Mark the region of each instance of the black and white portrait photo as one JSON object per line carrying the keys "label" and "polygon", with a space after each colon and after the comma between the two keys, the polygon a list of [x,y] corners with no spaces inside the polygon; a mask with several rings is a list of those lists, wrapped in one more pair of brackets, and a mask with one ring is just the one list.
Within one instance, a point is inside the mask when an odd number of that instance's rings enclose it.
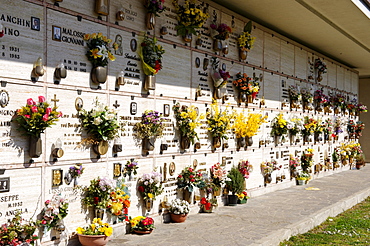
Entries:
{"label": "black and white portrait photo", "polygon": [[53,24],[52,29],[52,39],[56,41],[61,41],[61,27],[55,26]]}
{"label": "black and white portrait photo", "polygon": [[36,17],[31,17],[31,29],[33,30],[40,31],[40,19]]}

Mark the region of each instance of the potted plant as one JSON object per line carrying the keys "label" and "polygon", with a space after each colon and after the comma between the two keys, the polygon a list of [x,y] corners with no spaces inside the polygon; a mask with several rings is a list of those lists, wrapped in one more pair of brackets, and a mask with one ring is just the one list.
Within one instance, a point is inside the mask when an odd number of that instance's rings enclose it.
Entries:
{"label": "potted plant", "polygon": [[219,51],[223,50],[225,55],[226,54],[228,53],[227,46],[223,48],[222,41],[227,40],[232,32],[232,28],[230,27],[226,24],[222,23],[218,25],[214,23],[213,22],[210,26],[213,30],[217,31],[217,34],[213,37],[214,39],[213,49],[216,51]]}
{"label": "potted plant", "polygon": [[213,96],[214,99],[220,99],[222,98],[221,91],[222,88],[225,88],[228,82],[227,79],[231,77],[230,76],[229,72],[222,70],[224,69],[219,68],[219,61],[216,57],[212,57],[211,60],[211,68],[212,66],[211,74],[211,78],[212,78],[215,90]]}
{"label": "potted plant", "polygon": [[176,198],[177,199],[175,199],[171,201],[169,209],[172,222],[179,223],[185,222],[186,219],[188,214],[190,211],[190,205],[187,201]]}
{"label": "potted plant", "polygon": [[256,38],[252,36],[251,37],[252,25],[252,21],[249,21],[245,26],[243,31],[240,35],[237,40],[239,48],[239,56],[241,60],[245,60],[247,57],[247,52],[251,50],[255,41]]}
{"label": "potted plant", "polygon": [[208,213],[212,213],[214,208],[218,206],[217,199],[215,198],[202,197],[199,203],[200,209],[201,212]]}
{"label": "potted plant", "polygon": [[310,178],[310,174],[306,172],[300,172],[296,177],[297,186],[298,185],[303,185],[307,183]]}
{"label": "potted plant", "polygon": [[224,184],[224,179],[226,175],[226,170],[219,164],[221,163],[215,163],[211,168],[211,181],[213,184],[213,191],[212,191],[214,196],[220,196],[222,187],[223,182]]}
{"label": "potted plant", "polygon": [[183,190],[184,196],[184,200],[185,200],[190,203],[191,203],[192,193],[193,192],[195,187],[196,187],[200,188],[204,186],[204,182],[202,178],[202,174],[200,171],[196,171],[194,168],[190,167],[185,167],[178,176],[177,179],[177,184],[178,188]]}
{"label": "potted plant", "polygon": [[21,126],[17,129],[25,133],[23,134],[30,136],[30,140],[29,145],[30,146],[29,153],[30,157],[38,157],[42,154],[42,150],[41,133],[43,133],[47,127],[51,127],[62,116],[62,112],[58,111],[56,106],[52,107],[46,101],[45,96],[38,96],[39,101],[35,102],[32,98],[27,99],[27,104],[19,109],[17,109],[15,118],[11,121],[15,121]]}
{"label": "potted plant", "polygon": [[275,140],[275,145],[277,145],[281,142],[281,138],[284,138],[284,135],[287,134],[288,130],[287,124],[288,124],[287,120],[284,119],[282,113],[279,113],[273,120],[271,124],[271,136],[274,136]]}
{"label": "potted plant", "polygon": [[258,77],[253,76],[253,78],[248,76],[246,73],[242,73],[240,72],[235,75],[236,79],[232,82],[234,86],[238,88],[239,92],[239,103],[244,102],[249,103],[253,103],[254,98],[255,99],[259,92],[260,88],[259,82],[257,82],[261,79]]}
{"label": "potted plant", "polygon": [[138,166],[138,162],[133,159],[132,159],[128,161],[127,161],[125,165],[123,173],[124,177],[128,176],[130,181],[132,181],[132,176],[137,174],[137,169],[139,168]]}
{"label": "potted plant", "polygon": [[19,210],[15,212],[14,217],[10,219],[0,227],[0,245],[35,245],[35,243],[39,237],[34,234],[37,227],[36,223],[31,220],[25,220],[21,215],[21,211]]}
{"label": "potted plant", "polygon": [[[91,80],[95,83],[105,83],[107,78],[107,70],[106,66],[108,65],[109,60],[114,62],[115,58],[110,49],[109,44],[112,40],[107,38],[107,37],[102,35],[102,33],[94,34],[85,34],[84,39],[86,42],[88,49],[86,53],[88,60],[92,63],[93,67],[91,73]],[[113,45],[113,49],[116,50],[118,49],[118,44],[114,43]]]}
{"label": "potted plant", "polygon": [[130,218],[131,231],[136,233],[137,234],[150,234],[154,229],[154,220],[150,217],[140,216],[138,216],[131,219]]}
{"label": "potted plant", "polygon": [[156,84],[155,76],[162,68],[162,55],[166,52],[161,45],[157,44],[157,37],[150,37],[145,34],[143,40],[141,43],[139,54],[140,58],[141,58],[143,70],[145,75],[144,86],[144,90],[155,90],[155,82]]}
{"label": "potted plant", "polygon": [[[46,200],[45,202],[45,206],[42,210],[41,213],[42,219],[37,221],[38,226],[44,228],[44,232],[46,232],[53,228],[57,229],[58,231],[58,227],[60,223],[68,214],[68,209],[69,203],[59,194],[54,194],[51,200]],[[64,226],[59,227],[64,229]]]}
{"label": "potted plant", "polygon": [[250,198],[247,193],[248,192],[244,191],[241,193],[237,194],[238,198],[238,204],[243,204],[247,203],[247,200],[250,199]]}
{"label": "potted plant", "polygon": [[357,155],[355,159],[356,159],[356,169],[359,169],[357,170],[361,169],[362,166],[365,166],[365,156],[362,152],[362,154]]}
{"label": "potted plant", "polygon": [[190,143],[194,144],[195,140],[195,139],[199,140],[196,130],[196,128],[200,126],[201,124],[199,120],[204,119],[204,115],[198,115],[198,114],[194,106],[184,106],[184,105],[180,107],[180,106],[179,102],[173,106],[173,111],[174,111],[178,129],[180,130],[180,148],[183,149],[187,149],[190,147]]}
{"label": "potted plant", "polygon": [[236,194],[242,193],[244,189],[244,178],[242,174],[241,174],[236,166],[233,166],[229,172],[228,171],[227,178],[229,178],[225,181],[227,189],[232,193],[232,195],[228,195],[228,205],[231,206],[236,206],[237,204],[238,197]]}
{"label": "potted plant", "polygon": [[151,110],[146,110],[142,115],[141,121],[136,123],[133,128],[134,133],[137,138],[142,139],[142,147],[145,152],[154,150],[154,144],[157,137],[161,137],[163,135],[163,131],[165,127],[163,123],[166,119],[162,117],[162,114],[157,111]]}
{"label": "potted plant", "polygon": [[123,184],[122,180],[118,180],[117,183],[116,187],[112,189],[109,195],[107,202],[106,208],[109,213],[118,218],[118,221],[128,221],[128,208],[129,208],[131,204],[130,200],[130,196],[128,188],[125,184]]}
{"label": "potted plant", "polygon": [[156,172],[152,171],[154,172],[143,174],[142,176],[139,180],[138,185],[138,190],[140,193],[145,203],[145,206],[148,211],[150,211],[153,205],[153,201],[157,198],[155,197],[159,195],[163,192],[163,189],[161,183],[161,179],[162,175],[160,173]]}
{"label": "potted plant", "polygon": [[92,222],[92,223],[85,227],[79,227],[76,229],[78,237],[79,240],[82,246],[103,246],[107,244],[109,240],[109,238],[112,234],[113,232],[113,228],[107,223],[103,223],[101,219],[99,218],[94,218]]}
{"label": "potted plant", "polygon": [[106,178],[102,178],[98,177],[97,179],[94,179],[90,181],[90,185],[82,188],[83,192],[84,192],[82,202],[89,207],[94,207],[95,217],[99,218],[103,218],[104,212],[107,206],[110,194],[114,187],[113,182],[113,180]]}
{"label": "potted plant", "polygon": [[119,131],[123,129],[122,125],[118,122],[117,115],[116,111],[105,106],[96,99],[93,103],[93,108],[88,111],[84,109],[78,113],[78,118],[80,119],[81,125],[87,132],[91,136],[88,138],[83,140],[83,144],[93,144],[93,149],[97,154],[102,155],[106,154],[108,150],[108,141],[117,138],[119,135]]}
{"label": "potted plant", "polygon": [[185,42],[191,42],[192,38],[192,35],[197,35],[198,30],[197,29],[201,28],[208,18],[209,14],[204,11],[204,7],[202,5],[198,5],[193,2],[186,0],[183,5],[178,5],[178,0],[171,1],[172,2],[176,12],[177,16],[178,23],[175,28],[177,31],[177,35],[182,36]]}
{"label": "potted plant", "polygon": [[231,129],[231,121],[234,117],[234,114],[230,114],[227,109],[221,111],[218,106],[216,102],[214,101],[211,106],[211,110],[207,112],[207,116],[206,116],[208,127],[208,131],[211,135],[213,138],[213,148],[215,149],[221,147],[221,140],[224,139],[228,139],[227,132],[227,130]]}
{"label": "potted plant", "polygon": [[146,25],[147,29],[152,30],[154,29],[155,25],[155,17],[160,15],[157,14],[164,12],[165,11],[164,2],[166,1],[162,0],[145,0],[144,5],[147,10],[146,21]]}

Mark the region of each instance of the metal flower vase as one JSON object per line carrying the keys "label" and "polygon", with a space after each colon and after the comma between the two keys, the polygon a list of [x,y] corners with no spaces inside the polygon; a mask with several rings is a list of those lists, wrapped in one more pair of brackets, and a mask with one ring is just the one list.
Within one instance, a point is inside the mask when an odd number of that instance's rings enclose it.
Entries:
{"label": "metal flower vase", "polygon": [[41,156],[42,152],[42,141],[40,137],[32,136],[30,136],[29,149],[29,153],[30,157],[32,157],[37,158]]}
{"label": "metal flower vase", "polygon": [[187,149],[191,148],[190,147],[191,142],[189,137],[185,136],[181,136],[180,143],[180,148],[184,150]]}
{"label": "metal flower vase", "polygon": [[105,83],[107,79],[107,69],[106,67],[98,66],[99,67],[94,67],[91,72],[91,80],[95,83]]}
{"label": "metal flower vase", "polygon": [[144,151],[153,151],[155,146],[155,137],[145,137],[142,141],[143,146],[142,146]]}
{"label": "metal flower vase", "polygon": [[153,13],[147,13],[146,18],[146,26],[148,30],[153,30],[155,26],[156,21],[155,18],[155,14]]}
{"label": "metal flower vase", "polygon": [[155,90],[156,84],[156,79],[155,75],[145,75],[144,84],[144,89],[147,90]]}

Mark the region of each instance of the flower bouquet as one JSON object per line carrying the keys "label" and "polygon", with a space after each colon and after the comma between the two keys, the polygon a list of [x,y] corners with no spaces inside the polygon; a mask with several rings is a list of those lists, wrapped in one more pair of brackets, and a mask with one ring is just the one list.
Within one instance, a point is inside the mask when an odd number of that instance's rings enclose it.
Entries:
{"label": "flower bouquet", "polygon": [[208,131],[211,135],[213,138],[213,147],[218,149],[221,145],[221,139],[228,139],[227,132],[231,127],[231,121],[234,117],[234,114],[229,114],[228,110],[227,109],[222,111],[221,112],[218,106],[214,101],[211,106],[212,110],[208,112],[206,117],[208,126]]}
{"label": "flower bouquet", "polygon": [[[92,81],[96,83],[105,83],[107,78],[107,71],[106,67],[109,61],[114,61],[115,59],[114,55],[111,53],[109,45],[113,40],[107,38],[107,37],[102,35],[102,33],[85,34],[84,39],[86,42],[88,49],[86,53],[88,60],[92,63],[93,67],[91,75]],[[116,50],[118,49],[118,44],[114,43],[113,45],[113,49]]]}
{"label": "flower bouquet", "polygon": [[137,161],[136,161],[133,159],[132,159],[128,161],[127,162],[125,165],[123,174],[125,178],[126,176],[130,177],[137,174],[137,169],[139,168],[138,165]]}
{"label": "flower bouquet", "polygon": [[208,198],[204,197],[200,200],[199,204],[201,211],[201,212],[208,213],[212,213],[213,209],[214,208],[218,206],[217,199],[215,198]]}
{"label": "flower bouquet", "polygon": [[212,66],[211,74],[211,78],[212,78],[215,89],[214,96],[213,94],[214,99],[218,99],[222,98],[220,89],[226,87],[228,80],[226,79],[230,78],[230,76],[229,72],[224,71],[223,69],[219,68],[219,62],[218,58],[214,57],[212,57],[211,60],[211,68]]}
{"label": "flower bouquet", "polygon": [[39,237],[36,235],[34,233],[37,227],[35,222],[31,220],[28,221],[22,218],[20,211],[16,211],[13,218],[10,219],[5,223],[0,226],[0,245],[34,245]]}
{"label": "flower bouquet", "polygon": [[247,57],[247,52],[251,50],[255,41],[256,38],[252,36],[251,37],[252,25],[252,21],[249,21],[245,26],[243,31],[240,35],[237,40],[239,48],[239,55],[241,60],[245,60]]}
{"label": "flower bouquet", "polygon": [[45,232],[49,231],[52,227],[53,228],[57,227],[58,223],[65,218],[68,214],[68,209],[69,203],[59,194],[54,194],[51,200],[46,200],[45,202],[45,206],[41,212],[42,218],[41,220],[37,221],[37,224],[41,227],[43,227]]}
{"label": "flower bouquet", "polygon": [[322,74],[327,72],[327,68],[326,64],[320,59],[318,57],[315,61],[315,62],[314,66],[317,71],[318,71],[318,75],[317,80],[318,82],[322,81],[322,76],[321,76]]}
{"label": "flower bouquet", "polygon": [[147,10],[148,13],[146,17],[146,25],[149,30],[153,30],[155,25],[155,19],[156,15],[158,17],[160,12],[161,13],[164,12],[166,10],[164,6],[164,4],[165,0],[145,0],[144,5]]}
{"label": "flower bouquet", "polygon": [[161,45],[157,44],[157,37],[150,37],[145,34],[143,40],[141,43],[141,48],[139,52],[139,55],[141,59],[142,63],[143,70],[146,76],[145,80],[145,84],[144,88],[147,90],[155,90],[155,76],[162,68],[162,55],[166,52]]}
{"label": "flower bouquet", "polygon": [[200,188],[204,185],[202,177],[203,176],[201,172],[198,170],[197,172],[194,168],[190,167],[185,167],[178,176],[177,179],[177,185],[179,189],[183,189],[188,191],[189,193],[193,192],[195,186],[196,187]]}
{"label": "flower bouquet", "polygon": [[310,135],[314,134],[316,127],[317,129],[318,122],[312,118],[310,118],[307,116],[305,116],[304,119],[302,131],[302,134],[304,138],[305,143],[306,141],[307,143],[309,139],[308,139]]}
{"label": "flower bouquet", "polygon": [[161,183],[161,179],[162,175],[160,173],[156,172],[153,172],[149,173],[143,174],[138,183],[138,190],[142,196],[144,200],[152,199],[155,200],[156,196],[160,195],[163,191],[163,189]]}
{"label": "flower bouquet", "polygon": [[84,187],[83,189],[84,193],[84,197],[81,201],[86,205],[90,207],[93,207],[97,209],[105,209],[107,206],[108,201],[110,196],[110,194],[114,187],[113,180],[103,177],[105,178],[99,178],[95,179],[94,179],[90,181],[90,185],[88,187]]}
{"label": "flower bouquet", "polygon": [[240,173],[243,175],[244,179],[248,179],[250,174],[253,170],[253,167],[248,160],[241,160],[238,164],[238,168]]}
{"label": "flower bouquet", "polygon": [[252,138],[257,132],[262,123],[266,123],[265,118],[266,120],[267,116],[262,117],[262,114],[257,114],[249,113],[247,117],[243,112],[238,113],[240,114],[236,114],[234,123],[232,127],[239,145],[237,146],[239,149],[245,146],[245,145],[250,146],[254,143],[253,142]]}
{"label": "flower bouquet", "polygon": [[[240,72],[235,75],[237,77],[236,78],[232,83],[238,88],[240,93],[239,97],[239,101],[242,102],[246,102],[252,103],[258,94],[260,89],[259,81],[259,77],[252,77],[254,78],[248,77],[247,73],[242,73]],[[248,102],[247,100],[248,97]]]}
{"label": "flower bouquet", "polygon": [[173,111],[174,111],[178,129],[180,130],[180,134],[181,138],[180,147],[183,149],[187,149],[190,147],[190,143],[194,144],[195,140],[196,139],[200,140],[199,139],[196,131],[194,130],[201,125],[200,120],[204,118],[204,115],[198,115],[196,110],[194,106],[182,106],[181,108],[179,103],[178,103],[173,106]]}
{"label": "flower bouquet", "polygon": [[172,222],[181,223],[185,221],[189,212],[190,212],[190,204],[185,200],[181,200],[177,198],[173,200],[172,200],[170,204],[169,210]]}
{"label": "flower bouquet", "polygon": [[334,112],[335,114],[339,114],[340,112],[340,108],[343,112],[346,108],[347,106],[346,100],[346,96],[343,94],[337,93],[333,98]]}
{"label": "flower bouquet", "polygon": [[238,198],[238,204],[243,204],[247,203],[247,200],[250,199],[250,198],[247,193],[248,192],[244,191],[241,193],[237,194]]}
{"label": "flower bouquet", "polygon": [[154,149],[154,143],[156,138],[162,136],[165,126],[163,123],[166,119],[162,117],[162,114],[157,111],[151,110],[146,110],[142,115],[141,121],[136,123],[133,128],[134,133],[137,138],[142,139],[143,139],[143,149],[148,151]]}
{"label": "flower bouquet", "polygon": [[300,91],[297,85],[290,85],[288,91],[289,89],[289,94],[290,104],[291,108],[300,108],[299,102],[302,98]]}
{"label": "flower bouquet", "polygon": [[115,188],[110,192],[109,197],[107,203],[107,211],[111,214],[118,217],[119,221],[128,221],[128,209],[130,206],[130,195],[128,189],[126,185],[122,183],[122,180],[120,180]]}
{"label": "flower bouquet", "polygon": [[[177,35],[180,35],[184,37],[192,34],[197,35],[197,29],[202,28],[203,25],[208,18],[209,14],[205,12],[205,7],[198,5],[191,1],[185,0],[184,5],[179,5],[178,0],[173,0],[172,2],[174,7],[177,14],[178,25],[175,27],[177,31]],[[190,41],[188,39],[184,41]],[[191,37],[190,40],[191,42]]]}
{"label": "flower bouquet", "polygon": [[81,163],[77,164],[74,164],[76,165],[69,167],[69,170],[68,171],[72,179],[76,179],[80,177],[83,173],[85,168],[83,167]]}
{"label": "flower bouquet", "polygon": [[357,112],[361,113],[362,112],[367,112],[367,106],[360,103],[358,104],[357,104],[356,108]]}
{"label": "flower bouquet", "polygon": [[101,219],[99,218],[94,218],[92,222],[92,223],[85,227],[78,227],[76,230],[80,243],[84,246],[90,246],[94,244],[92,243],[98,243],[102,246],[107,244],[110,236],[113,234],[113,228],[108,224],[110,223],[103,223]]}
{"label": "flower bouquet", "polygon": [[300,158],[298,157],[296,157],[291,154],[290,155],[289,162],[289,166],[291,177],[291,178],[296,177],[298,173],[297,174],[297,169],[300,165]]}
{"label": "flower bouquet", "polygon": [[210,25],[211,29],[216,31],[218,33],[213,37],[214,39],[214,44],[213,46],[214,50],[218,51],[223,50],[224,54],[228,54],[228,49],[226,44],[223,48],[222,41],[228,39],[232,31],[231,27],[230,27],[226,24],[222,23],[222,24],[217,25],[213,23],[213,24]]}
{"label": "flower bouquet", "polygon": [[214,185],[213,190],[214,188],[213,194],[216,195],[220,195],[221,188],[223,183],[224,183],[224,179],[226,175],[226,170],[223,168],[222,167],[220,163],[213,164],[210,171],[211,175],[211,180]]}
{"label": "flower bouquet", "polygon": [[310,172],[310,169],[309,169],[313,164],[313,162],[314,150],[309,148],[305,150],[304,150],[301,157],[301,165],[303,172]]}
{"label": "flower bouquet", "polygon": [[323,93],[323,88],[316,90],[314,94],[314,101],[316,105],[316,110],[320,112],[323,110],[323,106],[328,102],[329,98],[328,96]]}
{"label": "flower bouquet", "polygon": [[130,218],[131,231],[136,233],[139,234],[150,234],[153,230],[155,228],[154,225],[154,220],[150,217],[140,216],[138,216],[131,219]]}
{"label": "flower bouquet", "polygon": [[281,113],[279,113],[273,120],[271,124],[271,131],[270,135],[275,137],[275,143],[276,145],[280,143],[280,137],[285,135],[288,131],[288,121],[283,118],[283,114]]}
{"label": "flower bouquet", "polygon": [[357,121],[356,123],[355,130],[355,134],[358,139],[361,135],[362,137],[362,132],[364,129],[365,128],[365,124],[361,121]]}
{"label": "flower bouquet", "polygon": [[290,118],[287,124],[288,131],[290,135],[290,139],[291,143],[295,143],[296,142],[295,139],[294,139],[297,134],[300,133],[303,127],[302,123],[302,119],[294,116]]}
{"label": "flower bouquet", "polygon": [[308,110],[313,110],[312,104],[313,102],[313,96],[309,89],[303,88],[301,90],[302,101],[303,105],[303,109]]}
{"label": "flower bouquet", "polygon": [[20,126],[17,130],[24,132],[24,134],[30,136],[30,157],[39,157],[42,153],[42,145],[40,137],[47,127],[51,127],[62,116],[62,112],[56,111],[57,107],[50,107],[49,103],[47,103],[44,96],[38,96],[39,101],[35,102],[32,98],[27,99],[27,104],[16,111],[16,115],[12,121],[16,121]]}

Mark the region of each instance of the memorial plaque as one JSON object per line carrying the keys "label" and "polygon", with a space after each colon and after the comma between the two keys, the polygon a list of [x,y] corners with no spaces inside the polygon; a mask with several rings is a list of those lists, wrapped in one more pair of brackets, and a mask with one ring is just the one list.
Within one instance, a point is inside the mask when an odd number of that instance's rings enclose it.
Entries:
{"label": "memorial plaque", "polygon": [[256,38],[252,49],[248,52],[248,55],[246,60],[249,64],[253,64],[257,66],[263,66],[264,62],[264,31],[263,31],[257,27],[258,28],[252,28],[252,32],[251,35]]}
{"label": "memorial plaque", "polygon": [[352,71],[351,73],[348,69],[345,69],[344,72],[344,90],[348,92],[349,92],[353,91],[351,89],[352,85],[351,76]]}
{"label": "memorial plaque", "polygon": [[341,66],[337,65],[337,77],[336,82],[337,80],[336,88],[337,88],[343,91],[345,82],[344,77],[344,71],[345,69]]}
{"label": "memorial plaque", "polygon": [[294,73],[294,58],[295,54],[294,49],[294,45],[285,40],[281,40],[281,72],[288,75],[293,75]]}
{"label": "memorial plaque", "polygon": [[328,83],[327,85],[333,88],[337,88],[336,79],[337,81],[337,65],[332,62],[326,62],[327,68],[327,73]]}
{"label": "memorial plaque", "polygon": [[266,67],[271,70],[275,71],[279,71],[280,69],[280,59],[281,54],[280,52],[281,48],[281,44],[280,43],[281,39],[268,33],[264,33],[264,51],[265,49],[264,56],[264,67]]}
{"label": "memorial plaque", "polygon": [[307,51],[299,47],[295,46],[295,74],[293,74],[299,78],[304,79],[308,78],[307,77],[307,62],[308,60]]}

